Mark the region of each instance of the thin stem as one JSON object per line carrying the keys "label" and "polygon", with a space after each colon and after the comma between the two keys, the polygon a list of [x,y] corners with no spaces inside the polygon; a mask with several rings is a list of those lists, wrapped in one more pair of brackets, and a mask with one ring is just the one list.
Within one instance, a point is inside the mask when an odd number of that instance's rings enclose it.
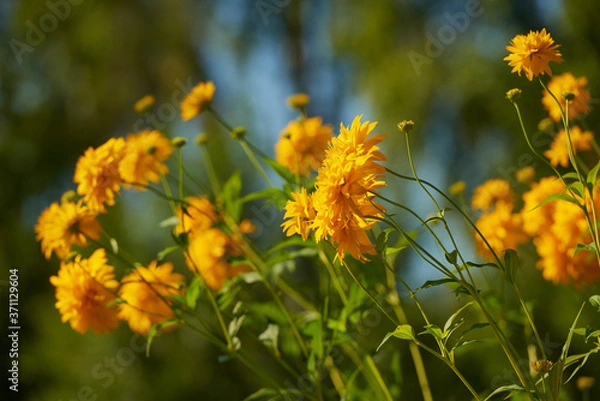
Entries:
{"label": "thin stem", "polygon": [[333,265],[331,263],[320,246],[318,246],[318,251],[319,257],[322,262],[325,266],[327,270],[337,292],[339,296],[342,301],[343,305],[347,305],[347,297],[344,291],[337,275],[334,271]]}
{"label": "thin stem", "polygon": [[181,148],[177,148],[178,171],[179,196],[180,199],[184,199],[184,184],[183,173],[184,175],[183,166],[182,155]]}
{"label": "thin stem", "polygon": [[273,188],[273,185],[262,166],[254,154],[248,143],[245,139],[240,139],[239,141],[244,151],[254,166],[270,188]]}
{"label": "thin stem", "polygon": [[177,207],[176,206],[170,186],[164,174],[161,171],[160,177],[166,196],[166,197],[169,201],[170,206],[172,210],[173,214],[176,214]]}
{"label": "thin stem", "polygon": [[214,165],[210,156],[210,153],[205,144],[203,147],[203,157],[202,157],[209,180],[213,192],[217,197],[221,192],[221,187],[215,170]]}
{"label": "thin stem", "polygon": [[476,401],[480,401],[481,399],[479,395],[473,388],[470,384],[458,369],[452,362],[416,339],[412,340],[420,347],[445,363],[454,373],[468,390],[472,394]]}
{"label": "thin stem", "polygon": [[392,323],[397,326],[398,322],[391,316],[387,312],[377,300],[371,293],[358,279],[344,260],[340,259],[341,264],[345,267],[347,271],[353,279],[369,297],[382,312]]}
{"label": "thin stem", "polygon": [[[417,375],[417,377],[421,390],[424,401],[433,401],[433,399],[424,364],[418,345],[413,342],[409,342],[409,349]],[[398,320],[402,324],[407,324],[408,320],[400,302],[397,290],[394,276],[394,272],[387,268],[390,267],[384,259],[384,264],[386,267],[386,279],[387,284],[391,299],[389,303],[391,304]]]}

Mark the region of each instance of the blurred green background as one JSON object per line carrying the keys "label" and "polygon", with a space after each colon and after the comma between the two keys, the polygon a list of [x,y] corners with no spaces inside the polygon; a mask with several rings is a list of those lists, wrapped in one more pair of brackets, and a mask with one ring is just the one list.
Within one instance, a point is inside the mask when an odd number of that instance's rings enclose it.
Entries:
{"label": "blurred green background", "polygon": [[[552,66],[555,73],[567,71],[587,76],[595,110],[600,79],[600,14],[594,1],[417,0],[391,1],[224,0],[220,1],[85,0],[5,1],[0,3],[0,253],[2,305],[6,302],[8,268],[18,268],[20,279],[20,394],[22,400],[117,400],[241,400],[261,386],[250,372],[235,362],[218,363],[218,350],[184,329],[159,337],[148,359],[138,346],[142,342],[123,325],[114,335],[78,334],[60,322],[49,277],[59,269],[57,260],[44,261],[32,229],[40,212],[71,188],[74,164],[86,148],[139,129],[154,128],[191,139],[199,132],[211,133],[210,149],[222,179],[242,168],[245,193],[263,185],[224,131],[206,116],[183,125],[178,116],[178,100],[200,80],[213,80],[217,88],[215,107],[231,124],[247,126],[250,140],[269,156],[281,130],[296,115],[284,105],[286,96],[302,90],[311,96],[308,115],[319,115],[337,131],[340,121],[348,125],[356,114],[379,122],[378,131],[390,134],[384,144],[389,166],[408,173],[404,145],[394,126],[400,120],[413,118],[415,151],[421,175],[443,188],[460,178],[468,183],[468,192],[491,176],[509,178],[516,169],[532,163],[519,130],[512,106],[503,98],[506,89],[522,87],[525,121],[532,131],[545,114],[539,102],[541,91],[538,84],[512,74],[503,59],[506,45],[514,35],[546,27],[561,46],[565,63]],[[169,211],[147,194],[127,192],[104,222],[108,231],[121,240],[121,246],[145,261],[170,242],[168,231],[156,227]],[[561,288],[542,281],[529,259],[521,277],[527,296],[535,299],[534,312],[555,359],[580,300],[598,289]],[[502,356],[484,346],[461,355],[461,367],[479,390],[510,382]],[[449,400],[445,388],[460,386],[445,367],[434,359],[426,358],[436,400]],[[279,234],[279,214],[257,209],[247,215],[263,229],[256,240],[266,243]],[[432,211],[415,187],[392,182],[393,194],[424,215]],[[422,270],[423,264],[408,254],[402,257],[399,270],[416,287],[436,274]],[[452,294],[432,290],[426,304],[442,318],[454,307]],[[420,400],[408,357],[404,358],[403,400]],[[134,113],[131,105],[146,93],[157,96],[157,111],[143,117]],[[185,147],[186,164],[200,177],[205,176],[197,148]],[[600,378],[597,358],[583,372]],[[593,110],[587,121],[592,131],[598,127],[598,114]],[[598,325],[598,314],[586,313],[583,321]],[[566,387],[573,400],[580,397],[572,384]],[[2,327],[7,327],[6,312],[1,315]],[[592,399],[600,398],[600,390],[593,390]]]}

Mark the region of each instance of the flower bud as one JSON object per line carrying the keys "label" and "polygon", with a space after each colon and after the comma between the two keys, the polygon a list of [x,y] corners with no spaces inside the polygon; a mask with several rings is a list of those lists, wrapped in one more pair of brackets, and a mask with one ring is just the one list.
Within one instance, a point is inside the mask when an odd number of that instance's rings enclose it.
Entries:
{"label": "flower bud", "polygon": [[177,148],[181,148],[186,145],[187,141],[187,139],[183,137],[174,137],[171,142],[173,146]]}
{"label": "flower bud", "polygon": [[458,181],[454,183],[449,187],[449,191],[452,196],[458,196],[464,193],[464,192],[466,188],[466,183],[463,181]]}
{"label": "flower bud", "polygon": [[199,133],[195,138],[195,143],[198,145],[205,145],[207,142],[208,144],[209,136],[209,135],[205,133]]}
{"label": "flower bud", "polygon": [[520,183],[527,184],[532,183],[535,177],[535,170],[532,166],[528,166],[518,170],[515,174],[516,179]]}
{"label": "flower bud", "polygon": [[582,376],[577,379],[576,384],[577,388],[581,391],[586,391],[593,387],[595,383],[595,378],[587,376]]}
{"label": "flower bud", "polygon": [[563,91],[562,94],[563,99],[567,101],[571,101],[575,98],[575,94],[573,92],[567,91]]}
{"label": "flower bud", "polygon": [[298,93],[288,97],[286,101],[289,107],[303,111],[306,106],[310,101],[310,97],[307,94],[303,93]]}
{"label": "flower bud", "polygon": [[522,93],[521,89],[517,88],[514,88],[506,92],[506,98],[513,103],[515,103],[520,97]]}
{"label": "flower bud", "polygon": [[538,373],[542,373],[543,374],[548,372],[551,368],[553,364],[551,361],[547,360],[539,360],[531,362],[531,366],[534,371]]}
{"label": "flower bud", "polygon": [[152,108],[155,103],[155,99],[154,96],[150,95],[146,95],[137,101],[134,105],[134,109],[136,113],[142,114],[148,111]]}
{"label": "flower bud", "polygon": [[230,134],[233,139],[238,140],[244,139],[244,138],[246,134],[246,130],[244,127],[238,126],[233,129]]}
{"label": "flower bud", "polygon": [[69,203],[73,203],[77,202],[78,198],[78,196],[76,192],[72,190],[69,190],[62,194],[61,199],[61,204]]}
{"label": "flower bud", "polygon": [[414,122],[411,120],[403,120],[397,124],[399,130],[405,133],[409,133],[412,129],[414,126]]}

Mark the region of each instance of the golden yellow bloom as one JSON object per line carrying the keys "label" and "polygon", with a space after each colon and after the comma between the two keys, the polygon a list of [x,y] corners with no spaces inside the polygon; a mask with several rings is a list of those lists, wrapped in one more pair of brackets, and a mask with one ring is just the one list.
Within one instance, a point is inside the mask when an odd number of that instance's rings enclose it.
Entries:
{"label": "golden yellow bloom", "polygon": [[103,212],[107,211],[105,205],[114,205],[115,201],[114,197],[119,194],[121,179],[119,172],[119,164],[124,155],[125,146],[125,142],[123,138],[111,138],[106,143],[95,149],[91,147],[85,151],[84,155],[80,157],[75,167],[74,182],[78,184],[77,193],[82,196],[89,209],[93,211]]}
{"label": "golden yellow bloom", "polygon": [[485,211],[495,207],[496,204],[501,203],[506,203],[512,207],[514,205],[515,195],[508,181],[503,179],[491,179],[476,188],[472,198],[472,205],[473,209]]}
{"label": "golden yellow bloom", "polygon": [[[569,161],[568,142],[566,131],[563,129],[558,132],[549,149],[544,152],[544,156],[549,159],[550,163],[554,166],[560,165],[564,167],[568,167],[570,163]],[[569,131],[573,152],[589,150],[592,148],[593,133],[589,131],[583,131],[577,126],[572,126]]]}
{"label": "golden yellow bloom", "polygon": [[343,258],[347,250],[356,260],[367,260],[364,254],[375,254],[375,249],[366,232],[374,226],[385,209],[374,200],[375,192],[387,184],[381,178],[386,169],[376,162],[386,160],[377,145],[385,136],[380,134],[367,138],[378,123],[361,122],[358,115],[349,128],[341,126],[339,136],[332,139],[331,144],[318,174],[312,199],[315,215],[311,227],[314,231],[316,241],[327,240],[337,249],[337,257]]}
{"label": "golden yellow bloom", "polygon": [[545,89],[543,92],[542,103],[548,112],[550,117],[557,122],[561,120],[561,109],[565,112],[566,102],[562,95],[565,92],[571,92],[574,96],[573,100],[569,101],[569,106],[568,117],[570,120],[575,119],[582,114],[587,114],[589,111],[589,104],[591,99],[590,92],[585,88],[588,82],[586,77],[576,77],[569,72],[553,77],[547,85],[548,90],[554,94],[560,103],[560,107],[551,95]]}
{"label": "golden yellow bloom", "polygon": [[171,156],[173,150],[171,141],[158,131],[153,131],[147,130],[136,134],[129,134],[125,141],[125,154],[119,165],[119,172],[124,183],[127,185],[133,184],[136,189],[142,186],[147,186],[149,181],[158,183],[161,175],[168,173],[168,168],[163,162]]}
{"label": "golden yellow bloom", "polygon": [[155,100],[154,96],[150,95],[145,95],[145,96],[138,100],[134,105],[134,111],[141,114],[146,112],[150,110],[155,103]]}
{"label": "golden yellow bloom", "polygon": [[[571,282],[578,286],[592,284],[600,279],[600,268],[594,254],[587,251],[575,252],[577,245],[591,243],[591,237],[584,213],[577,205],[561,200],[548,202],[539,207],[534,208],[550,195],[565,192],[564,184],[555,177],[547,177],[532,186],[531,190],[523,195],[524,207],[522,212],[524,229],[533,239],[533,243],[540,258],[536,265],[542,272],[544,278],[555,283],[567,284]],[[595,206],[597,210],[600,206],[598,199]]]}
{"label": "golden yellow bloom", "polygon": [[[500,202],[495,205],[492,211],[484,212],[475,223],[475,224],[499,257],[502,257],[502,251],[509,249],[517,249],[518,246],[528,241],[528,236],[523,232],[522,225],[522,218],[520,214],[513,213],[513,205],[505,202]],[[493,254],[479,235],[475,234],[476,246],[479,253],[489,260],[493,260]]]}
{"label": "golden yellow bloom", "polygon": [[169,295],[182,295],[184,291],[183,286],[185,279],[183,275],[173,272],[173,264],[169,262],[157,266],[157,261],[153,261],[146,267],[138,267],[121,280],[120,298],[125,301],[119,305],[118,318],[127,321],[132,331],[146,335],[155,324],[171,319],[174,315],[171,305],[174,301]]}
{"label": "golden yellow bloom", "polygon": [[54,202],[40,214],[37,225],[35,227],[36,239],[41,242],[41,248],[47,260],[51,257],[53,251],[60,260],[65,259],[71,251],[73,245],[82,246],[87,246],[87,237],[96,240],[100,238],[99,234],[102,228],[96,218],[96,214],[92,212],[85,206],[81,203],[65,202],[61,204]]}
{"label": "golden yellow bloom", "polygon": [[523,220],[523,228],[528,235],[533,237],[539,233],[549,231],[553,220],[554,209],[557,202],[548,202],[539,206],[548,196],[564,192],[565,188],[564,184],[556,177],[545,177],[538,182],[532,184],[531,190],[523,194],[522,198],[524,203],[521,213]]}
{"label": "golden yellow bloom", "polygon": [[234,277],[239,273],[250,270],[249,266],[244,264],[230,265],[228,261],[229,257],[241,255],[241,252],[234,242],[227,234],[216,228],[210,228],[210,229],[195,233],[190,239],[190,243],[187,250],[186,257],[186,261],[189,268],[192,272],[200,274],[210,288],[216,290],[220,289],[227,280]]}
{"label": "golden yellow bloom", "polygon": [[69,322],[72,328],[83,335],[89,328],[98,334],[106,331],[110,331],[118,326],[117,310],[108,306],[116,299],[114,293],[119,284],[114,275],[114,268],[107,264],[105,249],[98,249],[87,259],[82,259],[81,255],[76,256],[74,261],[68,263],[62,262],[57,276],[51,276],[50,281],[56,288],[56,307],[60,313],[62,322]]}
{"label": "golden yellow bloom", "polygon": [[322,125],[322,120],[319,116],[305,119],[301,121],[291,121],[281,132],[281,136],[279,141],[275,146],[275,157],[277,162],[288,169],[293,173],[302,176],[308,175],[311,169],[317,170],[320,166],[325,156],[325,152],[327,145],[332,137],[332,127],[329,125]]}
{"label": "golden yellow bloom", "polygon": [[528,166],[518,170],[515,174],[515,176],[518,182],[524,184],[528,184],[532,182],[535,178],[535,170],[532,166]]}
{"label": "golden yellow bloom", "polygon": [[202,82],[195,86],[191,91],[181,102],[181,116],[183,121],[187,121],[199,114],[210,106],[216,88],[213,82],[210,81],[206,82]]}
{"label": "golden yellow bloom", "polygon": [[310,102],[310,98],[307,94],[303,93],[298,93],[288,97],[286,100],[288,105],[292,108],[303,110],[306,105]]}
{"label": "golden yellow bloom", "polygon": [[523,71],[525,75],[531,82],[535,76],[547,74],[552,76],[552,72],[549,66],[550,61],[560,63],[564,61],[561,54],[557,48],[561,45],[556,44],[549,33],[544,28],[540,31],[530,31],[528,35],[518,35],[514,37],[506,48],[511,53],[503,59],[508,62],[509,66],[513,67],[512,73],[517,72],[520,76]]}
{"label": "golden yellow bloom", "polygon": [[174,230],[177,234],[184,233],[192,234],[210,229],[217,221],[221,220],[212,202],[205,196],[198,196],[196,197],[190,197],[186,198],[187,205],[183,209],[179,206],[177,213],[179,219],[179,223]]}
{"label": "golden yellow bloom", "polygon": [[294,234],[300,234],[303,240],[306,240],[310,234],[311,225],[315,217],[315,211],[312,205],[312,199],[307,193],[305,188],[301,188],[301,193],[292,193],[293,200],[288,200],[285,206],[286,213],[283,218],[288,220],[281,225],[287,236],[290,236]]}

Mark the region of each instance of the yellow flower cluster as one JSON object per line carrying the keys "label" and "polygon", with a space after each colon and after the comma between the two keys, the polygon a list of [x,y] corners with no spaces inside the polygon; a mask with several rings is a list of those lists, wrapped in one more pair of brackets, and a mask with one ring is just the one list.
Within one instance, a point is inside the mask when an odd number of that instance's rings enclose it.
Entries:
{"label": "yellow flower cluster", "polygon": [[522,217],[517,213],[513,213],[516,196],[512,190],[508,181],[500,179],[494,179],[486,182],[475,189],[472,201],[472,208],[483,212],[475,224],[487,241],[487,245],[479,235],[475,235],[477,250],[488,259],[493,260],[492,248],[498,255],[498,252],[508,249],[515,249],[521,244],[529,240],[522,229]]}
{"label": "yellow flower cluster", "polygon": [[367,260],[366,255],[375,253],[375,248],[367,233],[383,215],[385,208],[374,200],[377,190],[386,185],[382,178],[385,168],[376,162],[386,160],[377,145],[385,137],[381,133],[369,137],[377,123],[361,122],[358,115],[349,127],[341,126],[339,136],[333,138],[318,173],[315,185],[315,191],[309,195],[304,190],[293,195],[293,199],[286,203],[283,227],[288,236],[298,233],[306,239],[312,230],[316,241],[327,240],[337,249],[337,257],[343,258],[348,251],[354,258],[362,261]]}
{"label": "yellow flower cluster", "polygon": [[293,173],[302,176],[307,176],[311,169],[317,170],[321,164],[325,156],[326,147],[332,137],[332,127],[329,125],[322,125],[322,119],[319,117],[305,118],[300,121],[291,121],[281,132],[280,140],[275,146],[275,158],[278,163],[287,168]]}
{"label": "yellow flower cluster", "polygon": [[[475,224],[496,253],[509,249],[515,249],[520,245],[532,239],[540,259],[537,263],[537,267],[542,270],[544,278],[555,283],[567,284],[572,282],[578,285],[595,283],[600,277],[600,268],[594,254],[586,251],[575,252],[577,245],[592,242],[584,212],[575,204],[560,200],[547,202],[547,198],[552,195],[565,193],[565,185],[555,177],[546,177],[532,184],[530,190],[522,194],[523,206],[520,212],[513,212],[514,201],[497,200],[501,198],[507,198],[507,194],[498,180],[491,180],[476,189],[472,205],[480,204],[479,199],[497,199],[493,209],[483,212]],[[477,250],[488,259],[492,259],[493,255],[482,239],[476,235]],[[596,209],[600,205],[600,201],[596,201]]]}
{"label": "yellow flower cluster", "polygon": [[63,261],[71,251],[73,245],[82,246],[87,245],[87,239],[99,240],[101,227],[96,218],[98,214],[107,212],[106,206],[115,205],[115,197],[119,194],[121,185],[135,185],[138,190],[150,182],[158,182],[161,174],[165,174],[168,170],[164,162],[172,153],[171,142],[158,131],[144,131],[136,134],[131,134],[125,138],[112,138],[97,148],[88,148],[77,161],[73,179],[77,186],[77,193],[81,199],[72,199],[52,204],[40,214],[35,230],[43,252],[46,258],[50,258],[53,252]]}
{"label": "yellow flower cluster", "polygon": [[[561,120],[561,113],[566,110],[566,101],[563,94],[569,94],[573,95],[573,99],[569,101],[568,119],[575,119],[581,115],[589,113],[589,104],[592,97],[586,88],[587,82],[587,77],[576,77],[569,72],[555,76],[551,79],[547,86],[548,90],[543,91],[542,103],[548,112],[550,117],[557,122]],[[556,98],[555,100],[548,91],[554,94]],[[556,101],[556,100],[560,103],[560,108]]]}
{"label": "yellow flower cluster", "polygon": [[153,261],[146,267],[138,267],[122,279],[119,295],[123,301],[119,306],[118,318],[128,322],[130,329],[136,333],[147,334],[153,325],[174,318],[174,313],[171,306],[175,300],[170,295],[182,295],[185,276],[173,272],[173,264],[168,262],[158,265],[157,261]]}
{"label": "yellow flower cluster", "polygon": [[[229,257],[238,256],[242,254],[236,235],[229,235],[217,227],[223,223],[224,216],[217,212],[212,202],[207,197],[191,197],[186,200],[186,205],[178,210],[179,223],[175,230],[176,234],[187,233],[189,243],[186,254],[186,261],[189,268],[192,272],[200,274],[209,287],[216,290],[221,288],[226,281],[242,272],[250,270],[249,266],[245,264],[231,265],[228,261]],[[243,220],[239,226],[239,232],[244,233],[254,232],[255,228],[249,220]]]}
{"label": "yellow flower cluster", "polygon": [[62,262],[57,276],[51,276],[50,281],[56,288],[56,306],[62,317],[62,322],[69,322],[72,328],[76,331],[83,334],[90,328],[97,333],[114,330],[118,325],[117,310],[109,305],[115,301],[116,297],[115,293],[119,284],[114,275],[114,268],[107,264],[106,253],[102,248],[92,254],[88,259],[84,259],[78,254],[72,262]]}
{"label": "yellow flower cluster", "polygon": [[[544,152],[544,156],[549,159],[550,163],[554,166],[569,167],[569,151],[568,138],[565,130],[561,129],[557,134],[548,150]],[[589,131],[582,131],[578,126],[570,127],[569,134],[574,155],[579,151],[591,150],[594,134]]]}
{"label": "yellow flower cluster", "polygon": [[201,82],[192,89],[181,102],[181,117],[183,121],[188,121],[209,107],[212,101],[216,88],[213,82]]}

